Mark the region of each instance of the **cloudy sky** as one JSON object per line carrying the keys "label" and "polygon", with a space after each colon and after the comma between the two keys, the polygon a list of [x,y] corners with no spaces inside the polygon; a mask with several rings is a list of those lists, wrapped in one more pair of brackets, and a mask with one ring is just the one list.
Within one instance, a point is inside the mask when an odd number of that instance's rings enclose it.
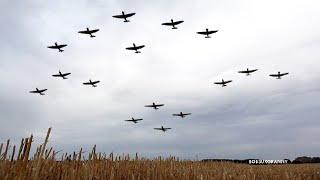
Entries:
{"label": "cloudy sky", "polygon": [[[258,158],[271,159],[292,158],[303,155],[318,156],[320,129],[319,111],[320,103],[320,53],[320,19],[319,2],[315,0],[267,0],[179,0],[175,1],[169,0],[72,0],[68,1],[58,0],[51,1],[33,0],[22,1],[14,0],[1,0],[0,5],[1,17],[0,50],[1,54],[0,67],[0,137],[1,143],[10,137],[15,142],[33,133],[37,143],[43,140],[48,127],[53,127],[50,145],[65,152],[77,151],[82,147],[87,150],[95,144],[100,152],[137,153],[148,157],[174,155],[184,158]],[[122,11],[137,13],[128,24],[110,17]],[[124,50],[133,43],[146,45],[141,54],[137,54]],[[87,27],[100,29],[95,38],[76,33]],[[175,30],[160,24],[171,19],[185,21]],[[220,30],[209,39],[195,33],[206,28]],[[68,44],[63,53],[45,47],[55,42]],[[72,73],[67,81],[50,76],[59,71]],[[291,73],[280,81],[267,75],[278,71]],[[236,72],[247,68],[255,68],[260,69],[250,77]],[[157,111],[143,106],[152,102],[163,103],[166,105]],[[193,113],[189,118],[181,119],[170,115],[180,111]],[[81,85],[89,79],[102,81],[97,88]],[[28,92],[36,88],[49,88],[44,97]],[[223,88],[212,83],[223,79],[227,80],[232,79],[233,83]],[[152,130],[162,125],[173,128],[170,132],[164,133]],[[123,121],[132,117],[145,119],[141,123],[133,124]]]}

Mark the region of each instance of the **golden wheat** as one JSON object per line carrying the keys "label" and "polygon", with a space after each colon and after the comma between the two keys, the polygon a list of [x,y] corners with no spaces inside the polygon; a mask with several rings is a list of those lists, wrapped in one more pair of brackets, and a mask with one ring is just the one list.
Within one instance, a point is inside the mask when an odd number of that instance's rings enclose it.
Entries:
{"label": "golden wheat", "polygon": [[133,157],[126,155],[119,155],[100,153],[96,152],[96,145],[88,154],[87,158],[84,157],[85,153],[82,148],[77,152],[70,154],[65,153],[61,157],[57,157],[58,152],[50,148],[46,148],[51,130],[49,127],[47,135],[43,144],[37,147],[33,156],[29,158],[33,137],[31,136],[22,140],[18,152],[14,145],[10,153],[10,139],[5,143],[0,144],[0,179],[17,179],[21,180],[28,179],[45,179],[54,180],[58,179],[67,180],[79,179],[88,180],[97,179],[150,180],[157,179],[161,180],[206,179],[210,180],[231,179],[276,179],[280,180],[291,179],[301,179],[320,180],[320,165],[316,164],[310,164],[296,165],[292,164],[282,165],[263,165],[259,166],[221,162],[206,162],[183,160],[173,157],[164,158],[160,157],[152,159],[140,158],[137,154]]}

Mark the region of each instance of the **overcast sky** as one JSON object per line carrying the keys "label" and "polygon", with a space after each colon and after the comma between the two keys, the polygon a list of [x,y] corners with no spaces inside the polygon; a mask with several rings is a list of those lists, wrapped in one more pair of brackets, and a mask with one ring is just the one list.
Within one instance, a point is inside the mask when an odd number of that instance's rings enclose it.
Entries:
{"label": "overcast sky", "polygon": [[[43,140],[48,127],[53,127],[49,145],[68,152],[82,148],[89,149],[96,143],[99,152],[138,153],[148,157],[174,155],[184,158],[256,158],[273,159],[292,158],[303,155],[319,156],[320,117],[320,61],[320,20],[319,1],[315,0],[264,0],[163,0],[159,1],[141,0],[56,0],[52,1],[32,0],[21,1],[15,0],[0,0],[1,23],[0,44],[1,59],[0,64],[0,137],[1,143],[9,138],[18,143],[20,139],[33,133],[37,143]],[[111,17],[122,12],[136,12],[129,24]],[[87,27],[100,29],[95,38],[76,33]],[[175,30],[160,24],[171,19],[185,21]],[[139,55],[124,49],[133,43],[146,46]],[[45,47],[55,42],[68,44],[63,53]],[[209,39],[195,33],[207,29],[220,30]],[[156,111],[143,106],[152,102],[165,103],[164,107]],[[59,71],[72,73],[67,80],[50,77]],[[236,72],[247,68],[260,69],[249,77]],[[81,85],[90,79],[102,81],[97,88]],[[49,88],[45,96],[28,93],[36,88]],[[192,116],[182,119],[170,115],[181,111],[192,113]],[[222,79],[234,81],[226,87],[217,86],[212,83]],[[268,76],[279,71],[290,73],[280,80]],[[163,134],[152,129],[162,125],[173,129]],[[134,124],[123,121],[132,117],[145,119],[140,123]]]}

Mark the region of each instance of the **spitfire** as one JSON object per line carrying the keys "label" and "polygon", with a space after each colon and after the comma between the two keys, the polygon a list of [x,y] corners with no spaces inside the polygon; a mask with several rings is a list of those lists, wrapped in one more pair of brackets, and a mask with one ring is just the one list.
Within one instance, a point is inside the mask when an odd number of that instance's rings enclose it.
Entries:
{"label": "spitfire", "polygon": [[[174,21],[172,18],[169,22],[165,22],[160,25],[170,27],[173,29],[177,29],[185,21],[183,20]],[[90,38],[96,37],[96,33],[100,31],[100,29],[91,29],[87,27],[77,32],[81,34],[89,35]],[[122,19],[126,22],[130,22],[129,19],[137,13],[126,13],[122,10],[121,14],[112,16],[113,18]],[[210,30],[207,28],[204,30],[196,32],[197,34],[202,35],[206,38],[211,38],[211,36],[220,30]],[[145,45],[136,45],[134,42],[131,47],[127,47],[124,49],[137,53],[141,53],[141,49],[145,48]],[[52,49],[56,49],[60,52],[63,52],[67,44],[59,44],[55,41],[54,45],[48,46],[46,47]],[[70,72],[61,73],[60,69],[58,73],[52,75],[52,76],[64,79],[68,79],[71,74]],[[237,71],[241,74],[245,74],[248,76],[258,71],[258,69],[251,69],[247,68],[244,70]],[[100,83],[100,80],[92,81],[94,80],[89,79],[89,81],[84,82],[81,84],[88,86],[97,87],[98,83]],[[157,111],[159,108],[164,106],[164,104],[158,104],[154,102],[151,104],[146,105],[143,107],[149,107]],[[226,80],[222,79],[222,81],[214,82],[214,84],[219,85],[223,87],[227,86],[230,83],[234,81],[230,80]],[[183,118],[192,115],[192,113],[178,112],[171,115],[173,116]],[[279,72],[275,74],[270,74],[269,76],[279,79],[284,76],[289,74],[288,72],[284,73]],[[41,89],[35,88],[37,89],[29,92],[34,94],[45,95],[44,92],[48,89]],[[127,119],[123,121],[130,122],[136,124],[144,120],[141,118],[137,119],[132,117],[131,119]],[[158,130],[165,132],[172,128],[162,126],[153,129]],[[157,112],[152,112],[155,113]]]}

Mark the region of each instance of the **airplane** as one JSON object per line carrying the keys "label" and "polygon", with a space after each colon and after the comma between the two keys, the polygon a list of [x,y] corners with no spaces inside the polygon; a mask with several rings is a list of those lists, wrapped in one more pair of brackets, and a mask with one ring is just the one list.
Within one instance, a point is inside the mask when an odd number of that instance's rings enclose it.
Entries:
{"label": "airplane", "polygon": [[156,130],[160,130],[164,132],[165,132],[170,129],[172,128],[164,128],[162,125],[161,128],[153,128]]}
{"label": "airplane", "polygon": [[92,35],[92,34],[97,32],[100,30],[98,29],[89,30],[89,28],[85,28],[87,29],[83,31],[78,31],[78,33],[85,34],[91,35],[89,36],[92,38],[97,36]]}
{"label": "airplane", "polygon": [[155,104],[153,101],[152,105],[146,105],[143,107],[151,107],[155,109],[155,110],[159,109],[160,106],[164,106],[164,104]]}
{"label": "airplane", "polygon": [[187,115],[191,115],[191,113],[185,113],[181,112],[177,114],[171,114],[174,116],[180,116],[182,118],[186,117]]}
{"label": "airplane", "polygon": [[205,38],[210,38],[212,37],[208,35],[218,32],[218,30],[215,30],[209,31],[207,27],[206,31],[198,32],[197,33],[202,35],[206,35]]}
{"label": "airplane", "polygon": [[144,120],[142,119],[135,119],[133,118],[129,120],[125,120],[125,121],[129,121],[134,123],[138,123],[138,121]]}
{"label": "airplane", "polygon": [[222,87],[228,86],[225,84],[232,82],[232,80],[224,81],[222,78],[222,82],[214,82],[214,84],[222,85]]}
{"label": "airplane", "polygon": [[146,45],[136,46],[135,43],[133,43],[133,47],[128,47],[125,49],[130,50],[135,50],[135,53],[141,53],[141,52],[137,50],[144,48],[145,46]]}
{"label": "airplane", "polygon": [[61,49],[67,46],[67,44],[64,44],[58,45],[56,41],[54,46],[47,46],[47,48],[56,49],[60,50],[59,51],[59,52],[63,52],[64,50]]}
{"label": "airplane", "polygon": [[175,26],[182,23],[185,21],[173,21],[173,19],[171,19],[171,22],[166,23],[162,23],[162,25],[171,26],[172,26],[172,29],[179,29]]}
{"label": "airplane", "polygon": [[89,79],[89,82],[86,82],[82,84],[85,85],[92,85],[92,87],[98,87],[95,85],[101,81],[91,81],[91,79]]}
{"label": "airplane", "polygon": [[43,89],[39,90],[37,87],[35,91],[30,91],[30,93],[39,93],[41,95],[45,95],[43,92],[47,91],[47,89]]}
{"label": "airplane", "polygon": [[69,79],[65,77],[69,75],[72,73],[61,73],[60,69],[59,71],[59,74],[55,74],[51,76],[56,77],[62,77],[64,79]]}
{"label": "airplane", "polygon": [[277,77],[277,79],[281,79],[282,76],[290,74],[288,73],[282,73],[278,72],[278,74],[270,74],[271,77]]}
{"label": "airplane", "polygon": [[247,67],[247,70],[242,71],[238,71],[238,73],[246,73],[248,77],[250,74],[251,73],[252,73],[258,70],[258,69],[249,70]]}
{"label": "airplane", "polygon": [[121,15],[115,15],[111,17],[124,19],[124,22],[129,22],[131,21],[127,20],[127,18],[132,16],[136,14],[137,13],[131,13],[125,14],[123,10]]}

